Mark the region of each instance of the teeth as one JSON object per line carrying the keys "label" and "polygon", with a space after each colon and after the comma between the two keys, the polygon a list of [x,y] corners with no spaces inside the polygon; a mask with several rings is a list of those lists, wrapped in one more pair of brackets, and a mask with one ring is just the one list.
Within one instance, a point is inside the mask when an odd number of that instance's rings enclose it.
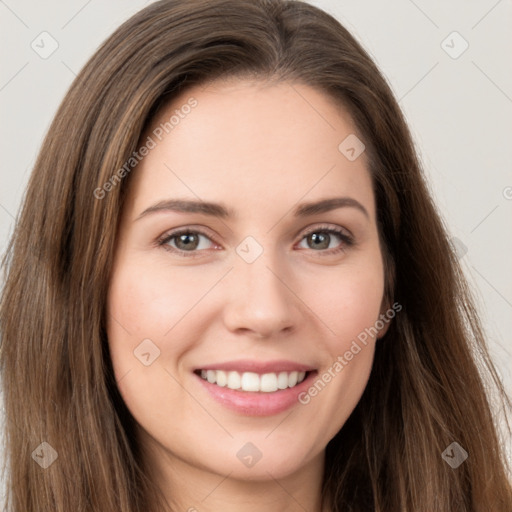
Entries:
{"label": "teeth", "polygon": [[235,390],[240,388],[241,386],[241,378],[238,372],[232,371],[228,373],[227,386],[227,387]]}
{"label": "teeth", "polygon": [[270,374],[265,374],[261,376],[260,381],[260,390],[266,392],[272,392],[277,391],[278,388],[277,383],[277,375],[274,373],[268,373]]}
{"label": "teeth", "polygon": [[201,370],[200,374],[203,379],[213,384],[235,390],[241,389],[242,391],[255,392],[273,392],[293,387],[305,380],[306,372],[298,372],[298,371],[274,373],[268,373],[260,375],[253,372],[245,372],[241,374],[235,371],[231,371],[227,372],[219,370]]}
{"label": "teeth", "polygon": [[227,376],[226,372],[222,371],[217,371],[216,384],[219,386],[223,387],[227,385]]}
{"label": "teeth", "polygon": [[281,372],[277,377],[277,387],[280,389],[286,389],[288,386],[288,374],[285,372]]}
{"label": "teeth", "polygon": [[250,372],[246,372],[242,374],[241,381],[241,387],[243,391],[250,391],[255,392],[260,391],[260,379],[258,374]]}

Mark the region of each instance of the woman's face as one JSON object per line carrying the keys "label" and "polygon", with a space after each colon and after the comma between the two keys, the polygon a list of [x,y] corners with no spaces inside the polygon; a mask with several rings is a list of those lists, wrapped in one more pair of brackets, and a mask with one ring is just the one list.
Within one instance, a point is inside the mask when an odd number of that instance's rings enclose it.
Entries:
{"label": "woman's face", "polygon": [[108,299],[108,335],[111,358],[120,393],[136,421],[139,439],[160,471],[178,474],[178,468],[256,480],[284,477],[322,464],[325,446],[340,429],[360,399],[369,378],[376,340],[387,328],[379,318],[389,305],[383,304],[384,272],[378,235],[372,184],[364,151],[355,136],[356,130],[349,116],[327,96],[307,86],[289,83],[270,85],[259,82],[229,81],[186,90],[161,112],[141,140],[140,162],[134,171],[122,217]]}

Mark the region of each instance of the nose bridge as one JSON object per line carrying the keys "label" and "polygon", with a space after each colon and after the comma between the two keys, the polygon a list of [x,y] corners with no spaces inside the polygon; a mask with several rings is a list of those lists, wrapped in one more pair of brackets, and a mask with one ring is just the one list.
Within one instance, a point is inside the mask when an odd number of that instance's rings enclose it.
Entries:
{"label": "nose bridge", "polygon": [[[250,235],[240,243],[236,250],[238,257],[235,264],[235,273],[241,281],[242,289],[253,295],[258,294],[267,296],[267,300],[274,296],[276,297],[288,294],[286,288],[277,276],[283,266],[278,264],[280,260],[274,247],[270,247],[270,238],[260,242]],[[258,299],[253,296],[251,300]]]}
{"label": "nose bridge", "polygon": [[237,255],[231,277],[234,281],[232,300],[228,307],[230,312],[228,316],[231,328],[243,328],[258,331],[267,335],[274,331],[293,326],[294,320],[294,311],[296,307],[292,291],[285,285],[286,279],[283,270],[283,265],[278,264],[280,259],[275,248],[269,246],[268,238],[265,247],[253,237],[246,237],[236,249]]}

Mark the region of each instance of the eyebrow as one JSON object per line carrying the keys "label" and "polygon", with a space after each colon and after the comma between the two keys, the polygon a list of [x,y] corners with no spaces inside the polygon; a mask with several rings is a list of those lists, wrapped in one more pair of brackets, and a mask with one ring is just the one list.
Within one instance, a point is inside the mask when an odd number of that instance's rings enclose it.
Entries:
{"label": "eyebrow", "polygon": [[[170,199],[161,201],[145,209],[135,220],[136,221],[152,213],[161,212],[196,213],[224,219],[233,218],[237,218],[236,212],[232,209],[220,203],[216,203],[184,199]],[[348,197],[337,197],[301,204],[294,209],[293,214],[296,217],[302,218],[344,207],[351,207],[361,211],[369,220],[369,213],[363,205],[355,199]]]}

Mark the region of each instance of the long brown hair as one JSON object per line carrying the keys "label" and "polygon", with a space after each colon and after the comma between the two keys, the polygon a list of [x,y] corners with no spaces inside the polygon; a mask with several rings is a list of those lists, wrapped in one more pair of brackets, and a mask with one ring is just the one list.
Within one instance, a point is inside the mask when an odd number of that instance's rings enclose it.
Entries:
{"label": "long brown hair", "polygon": [[[99,48],[74,81],[57,112],[41,148],[5,259],[6,280],[0,310],[1,340],[0,358],[6,415],[5,440],[8,469],[6,506],[10,512],[69,511],[133,512],[163,509],[133,437],[134,421],[119,395],[110,362],[105,329],[105,304],[120,212],[132,172],[120,180],[109,181],[138,148],[139,138],[158,109],[186,87],[222,77],[252,77],[307,84],[326,93],[348,109],[364,141],[375,192],[379,228],[386,265],[386,295],[403,307],[377,345],[373,369],[363,396],[347,422],[327,446],[323,494],[336,510],[392,512],[512,511],[511,486],[490,399],[491,388],[507,407],[511,405],[490,359],[473,300],[442,221],[430,197],[406,122],[385,79],[361,45],[332,16],[304,2],[281,0],[162,0],[147,7],[128,20]],[[452,468],[441,455],[455,441],[469,454],[458,468]],[[93,193],[110,181],[108,194]]]}

